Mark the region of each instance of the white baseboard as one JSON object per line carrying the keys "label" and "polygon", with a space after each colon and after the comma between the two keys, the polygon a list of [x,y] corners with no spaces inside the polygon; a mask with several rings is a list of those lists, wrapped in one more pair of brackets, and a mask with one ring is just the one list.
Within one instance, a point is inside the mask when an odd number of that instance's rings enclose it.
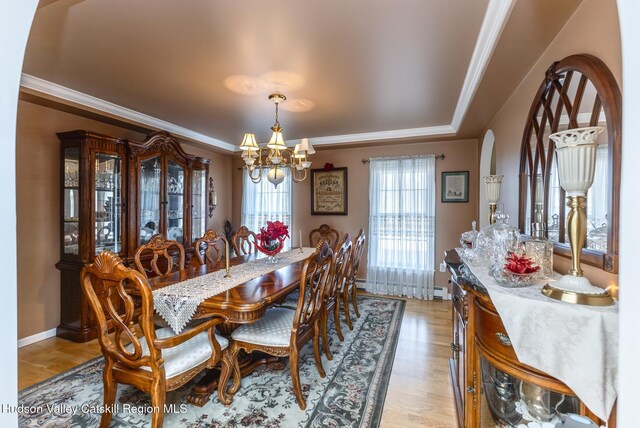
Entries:
{"label": "white baseboard", "polygon": [[20,348],[40,341],[56,336],[56,328],[54,328],[49,330],[32,335],[18,340],[18,348]]}

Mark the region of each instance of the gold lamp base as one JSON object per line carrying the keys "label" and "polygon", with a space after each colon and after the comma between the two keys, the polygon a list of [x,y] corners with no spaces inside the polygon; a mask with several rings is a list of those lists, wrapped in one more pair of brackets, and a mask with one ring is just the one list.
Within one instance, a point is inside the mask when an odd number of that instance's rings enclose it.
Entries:
{"label": "gold lamp base", "polygon": [[590,306],[609,306],[614,304],[614,300],[606,289],[605,292],[601,294],[587,294],[569,291],[557,288],[547,283],[541,290],[541,293],[550,298],[568,303],[585,305]]}

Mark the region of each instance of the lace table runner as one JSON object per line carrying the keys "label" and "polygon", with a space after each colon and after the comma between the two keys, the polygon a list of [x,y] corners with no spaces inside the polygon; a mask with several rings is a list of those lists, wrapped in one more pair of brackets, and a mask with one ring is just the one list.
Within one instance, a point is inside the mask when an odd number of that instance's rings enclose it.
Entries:
{"label": "lace table runner", "polygon": [[226,271],[223,269],[173,284],[169,286],[153,291],[154,306],[156,311],[178,335],[194,315],[198,305],[208,298],[229,290],[248,281],[305,259],[314,252],[316,248],[302,248],[302,252],[298,249],[287,251],[276,256],[277,263],[267,264],[264,258],[249,261],[231,268],[231,278],[225,278]]}
{"label": "lace table runner", "polygon": [[521,288],[508,288],[500,286],[490,273],[487,267],[474,266],[465,259],[460,248],[459,254],[472,273],[487,290],[492,301],[500,316],[518,358],[521,362],[548,374],[561,381],[574,391],[587,407],[601,419],[607,420],[617,396],[618,324],[618,306],[602,307],[585,306],[557,301],[542,295],[541,290],[546,283],[553,283],[562,277],[556,272],[552,280],[536,281],[532,286]]}

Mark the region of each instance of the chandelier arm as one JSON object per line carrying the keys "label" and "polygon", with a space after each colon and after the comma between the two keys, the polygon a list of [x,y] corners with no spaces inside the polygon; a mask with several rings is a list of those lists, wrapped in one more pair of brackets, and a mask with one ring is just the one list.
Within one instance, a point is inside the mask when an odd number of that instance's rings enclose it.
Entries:
{"label": "chandelier arm", "polygon": [[250,170],[248,166],[245,166],[246,170],[247,169],[249,177],[252,181],[252,182],[256,183],[260,182],[262,174],[262,167],[260,166],[254,168],[254,172],[257,168],[258,172],[258,176],[254,176],[253,172]]}
{"label": "chandelier arm", "polygon": [[301,182],[305,180],[307,176],[307,169],[304,169],[302,173],[302,178],[296,178],[296,174],[300,175],[299,174],[299,172],[297,169],[293,168],[291,168],[292,173],[292,177],[293,181],[297,183]]}

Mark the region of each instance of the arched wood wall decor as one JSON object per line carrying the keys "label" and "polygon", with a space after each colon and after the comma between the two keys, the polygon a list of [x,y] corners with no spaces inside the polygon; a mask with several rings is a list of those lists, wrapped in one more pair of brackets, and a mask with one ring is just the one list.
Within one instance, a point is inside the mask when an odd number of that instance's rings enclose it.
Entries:
{"label": "arched wood wall decor", "polygon": [[[555,158],[555,145],[547,136],[559,130],[560,125],[565,129],[597,125],[604,113],[608,142],[607,223],[607,252],[587,248],[583,249],[582,262],[616,274],[618,267],[618,253],[621,145],[622,103],[620,90],[612,73],[601,60],[591,55],[580,54],[570,56],[551,65],[546,72],[545,77],[535,96],[527,118],[522,139],[520,161],[519,228],[523,233],[526,229],[526,220],[534,218],[537,175],[541,175],[544,188],[544,198],[543,211],[544,219],[548,222],[550,174]],[[571,257],[569,246],[565,241],[565,225],[566,219],[564,191],[560,188],[559,196],[560,202],[558,241],[554,243],[554,254]],[[589,83],[596,89],[593,101],[584,96]],[[588,121],[579,121],[578,116],[589,116]]]}

